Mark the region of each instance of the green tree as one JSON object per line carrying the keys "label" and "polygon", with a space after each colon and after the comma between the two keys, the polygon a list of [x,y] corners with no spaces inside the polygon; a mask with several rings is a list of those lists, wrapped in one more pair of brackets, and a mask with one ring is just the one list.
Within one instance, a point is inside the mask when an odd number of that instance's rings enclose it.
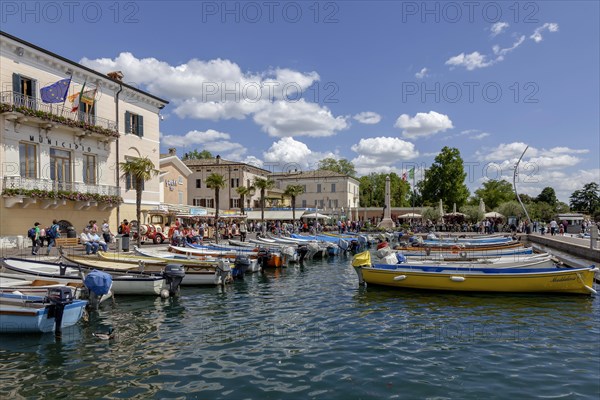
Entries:
{"label": "green tree", "polygon": [[254,194],[255,188],[252,186],[248,187],[244,186],[240,186],[236,188],[236,192],[240,195],[240,209],[243,216],[245,213],[245,200],[247,196],[251,196]]}
{"label": "green tree", "polygon": [[498,207],[497,211],[506,217],[514,216],[518,218],[522,217],[525,214],[520,204],[515,200],[512,201],[509,201],[502,204]]}
{"label": "green tree", "polygon": [[479,208],[479,206],[470,205],[466,205],[462,207],[461,208],[461,212],[465,214],[468,221],[474,223],[480,221],[484,219],[484,214]]}
{"label": "green tree", "polygon": [[291,200],[292,209],[293,213],[293,221],[295,222],[296,197],[304,193],[304,187],[301,185],[288,185],[285,190],[284,192],[284,196],[289,197]]}
{"label": "green tree", "polygon": [[436,157],[434,162],[430,168],[425,172],[425,177],[421,192],[424,203],[432,205],[442,199],[443,203],[451,205],[455,203],[458,207],[463,206],[469,196],[469,192],[465,183],[466,173],[464,172],[463,161],[457,148],[450,148],[446,146],[441,151]]}
{"label": "green tree", "polygon": [[529,214],[530,212],[530,216],[533,220],[537,220],[547,222],[555,218],[556,214],[555,209],[549,204],[545,202],[535,202],[527,206]]}
{"label": "green tree", "polygon": [[583,185],[583,188],[572,193],[570,197],[570,205],[572,209],[591,215],[594,215],[598,211],[600,211],[600,206],[599,183],[594,182]]}
{"label": "green tree", "polygon": [[333,158],[326,158],[318,162],[318,170],[327,170],[354,177],[356,173],[354,165],[349,160],[343,159],[337,160]]}
{"label": "green tree", "polygon": [[556,208],[558,201],[555,191],[552,187],[545,187],[542,191],[536,198],[536,202],[544,202],[548,204],[554,209]]}
{"label": "green tree", "polygon": [[362,207],[383,207],[385,203],[385,186],[386,178],[389,174],[390,180],[390,185],[391,207],[405,207],[410,205],[411,188],[409,183],[402,180],[398,174],[392,172],[391,174],[379,173],[373,173],[359,178],[360,203]]}
{"label": "green tree", "polygon": [[266,193],[266,191],[274,187],[275,182],[269,178],[265,178],[255,177],[253,185],[256,189],[260,191],[261,218],[261,225],[264,226],[264,208]]}
{"label": "green tree", "polygon": [[196,149],[190,152],[186,153],[185,153],[182,159],[185,160],[206,159],[214,158],[211,152],[207,150],[203,150],[200,152]]}
{"label": "green tree", "polygon": [[141,242],[140,228],[141,222],[141,204],[144,182],[148,181],[154,176],[158,175],[159,173],[152,161],[147,156],[142,158],[137,158],[129,160],[125,162],[119,163],[120,168],[122,172],[122,177],[127,180],[131,180],[133,186],[136,192],[136,217],[138,233],[136,242],[138,247],[140,246]]}
{"label": "green tree", "polygon": [[439,211],[439,209],[432,207],[428,207],[423,210],[422,215],[423,219],[428,219],[434,223],[438,221],[441,217],[441,215]]}
{"label": "green tree", "polygon": [[218,243],[218,230],[219,210],[220,190],[226,186],[226,182],[224,176],[216,173],[212,173],[207,177],[206,182],[207,187],[214,190],[215,194],[215,242]]}
{"label": "green tree", "polygon": [[511,184],[505,180],[488,180],[482,184],[482,188],[475,190],[475,198],[476,200],[473,205],[479,205],[479,199],[483,199],[485,205],[491,209],[494,209],[505,202],[515,199],[513,188]]}

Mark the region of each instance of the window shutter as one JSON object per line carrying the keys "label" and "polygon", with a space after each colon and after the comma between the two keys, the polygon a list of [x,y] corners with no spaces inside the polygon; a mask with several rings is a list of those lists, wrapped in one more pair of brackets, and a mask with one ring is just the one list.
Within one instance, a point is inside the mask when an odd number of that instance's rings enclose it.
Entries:
{"label": "window shutter", "polygon": [[137,116],[138,120],[138,124],[137,127],[138,131],[137,133],[139,137],[143,137],[144,136],[143,127],[143,116],[139,115]]}
{"label": "window shutter", "polygon": [[31,82],[31,106],[33,109],[37,109],[37,100],[36,102],[37,96],[37,83],[36,81],[32,79],[30,82]]}
{"label": "window shutter", "polygon": [[20,93],[21,93],[21,77],[19,74],[13,73],[12,77],[13,87],[13,92]]}
{"label": "window shutter", "polygon": [[131,112],[130,114],[127,110],[125,113],[125,132],[126,134],[131,133]]}
{"label": "window shutter", "polygon": [[131,188],[131,174],[127,174],[126,177],[126,190],[130,190]]}

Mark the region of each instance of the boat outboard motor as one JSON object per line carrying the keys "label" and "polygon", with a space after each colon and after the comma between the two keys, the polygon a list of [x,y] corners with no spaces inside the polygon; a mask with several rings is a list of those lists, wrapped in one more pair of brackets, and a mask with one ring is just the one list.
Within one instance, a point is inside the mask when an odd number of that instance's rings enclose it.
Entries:
{"label": "boat outboard motor", "polygon": [[359,241],[354,239],[350,241],[349,250],[352,254],[356,254],[358,251],[360,247]]}
{"label": "boat outboard motor", "polygon": [[54,318],[55,322],[55,335],[60,338],[62,331],[62,322],[65,306],[73,302],[73,293],[70,287],[63,286],[61,287],[57,287],[49,288],[48,291],[47,298],[50,303],[48,307],[48,318]]}
{"label": "boat outboard motor", "polygon": [[217,285],[224,285],[232,280],[231,275],[231,268],[228,260],[223,259],[219,259],[216,269],[217,281]]}
{"label": "boat outboard motor", "polygon": [[239,255],[235,257],[234,266],[234,270],[232,271],[232,275],[234,279],[244,279],[244,274],[247,273],[248,269],[250,265],[250,260],[247,256],[243,255]]}
{"label": "boat outboard motor", "polygon": [[93,309],[97,309],[100,303],[99,299],[110,292],[112,285],[112,277],[110,274],[100,271],[96,270],[92,270],[84,279],[84,284],[88,290],[89,293],[88,298],[89,296],[90,305]]}
{"label": "boat outboard motor", "polygon": [[299,263],[303,263],[304,260],[309,251],[308,246],[306,245],[301,245],[299,246],[297,251],[299,255]]}
{"label": "boat outboard motor", "polygon": [[181,283],[185,276],[185,270],[182,264],[167,264],[163,272],[168,289],[169,295],[174,296],[178,293]]}
{"label": "boat outboard motor", "polygon": [[269,258],[270,258],[270,254],[268,250],[263,248],[258,249],[257,257],[257,261],[259,265],[261,272],[264,271],[265,267],[267,266]]}

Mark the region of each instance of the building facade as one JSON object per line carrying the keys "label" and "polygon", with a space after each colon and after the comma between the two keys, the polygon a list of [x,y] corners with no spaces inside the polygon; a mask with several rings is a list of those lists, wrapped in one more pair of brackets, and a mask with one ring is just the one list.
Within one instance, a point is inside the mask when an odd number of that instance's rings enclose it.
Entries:
{"label": "building facade", "polygon": [[[6,33],[0,31],[0,155],[2,195],[0,199],[0,237],[16,237],[23,234],[37,221],[43,227],[51,225],[53,219],[59,220],[62,229],[73,225],[78,232],[91,220],[101,221],[106,218],[110,221],[112,230],[116,231],[118,220],[135,218],[135,192],[132,188],[131,179],[120,174],[119,163],[135,158],[148,156],[158,168],[159,162],[159,112],[168,102],[124,83],[120,73],[105,75]],[[142,199],[143,207],[157,206],[160,201],[160,185],[158,176],[145,183]],[[68,99],[58,103],[48,99],[49,93],[53,96],[60,92],[60,86],[50,92],[42,89],[60,81],[67,89]]]}
{"label": "building facade", "polygon": [[160,201],[161,205],[172,205],[181,206],[188,205],[188,177],[193,173],[182,161],[177,155],[175,149],[171,147],[168,154],[161,155],[160,162]]}
{"label": "building facade", "polygon": [[[224,177],[225,187],[220,190],[219,199],[219,210],[231,210],[242,209],[241,198],[236,189],[242,186],[248,187],[252,186],[255,178],[267,178],[270,172],[261,168],[240,162],[224,160],[218,157],[207,159],[203,159],[185,160],[184,163],[192,172],[188,179],[188,200],[192,206],[196,206],[210,208],[215,208],[215,193],[214,189],[208,188],[206,184],[207,178],[214,173],[219,174]],[[245,196],[245,204],[243,205],[245,209],[259,207],[260,194],[259,191],[255,191],[249,196]],[[274,196],[270,192],[269,195]]]}
{"label": "building facade", "polygon": [[356,212],[359,205],[359,182],[355,179],[349,176],[326,170],[315,170],[313,171],[297,171],[281,173],[274,173],[269,176],[276,182],[276,188],[285,191],[286,187],[290,185],[299,185],[303,187],[304,193],[297,197],[295,206],[298,208],[313,208],[338,218],[344,217],[351,219],[351,212]]}

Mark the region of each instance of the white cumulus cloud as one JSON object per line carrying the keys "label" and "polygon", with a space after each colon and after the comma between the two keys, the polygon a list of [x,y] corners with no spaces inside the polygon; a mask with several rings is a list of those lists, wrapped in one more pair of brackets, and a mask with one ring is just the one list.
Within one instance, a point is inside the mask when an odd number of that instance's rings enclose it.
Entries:
{"label": "white cumulus cloud", "polygon": [[415,73],[415,77],[418,79],[422,79],[428,76],[427,71],[428,73],[428,69],[424,67],[419,72]]}
{"label": "white cumulus cloud", "polygon": [[396,121],[394,127],[403,129],[403,137],[413,139],[421,137],[427,137],[446,130],[453,128],[452,122],[448,116],[431,110],[429,113],[417,113],[413,118],[406,114],[402,114]]}
{"label": "white cumulus cloud", "polygon": [[271,147],[263,153],[263,157],[264,163],[270,165],[272,170],[277,171],[288,170],[293,167],[303,170],[315,169],[318,162],[324,158],[338,158],[337,154],[330,152],[316,152],[311,150],[306,144],[291,137],[284,137],[276,142],[272,143]]}
{"label": "white cumulus cloud", "polygon": [[490,29],[491,32],[491,36],[494,37],[500,34],[506,29],[510,26],[507,22],[498,22],[494,24],[493,24]]}
{"label": "white cumulus cloud", "polygon": [[382,118],[378,113],[368,111],[366,112],[362,112],[354,115],[353,118],[354,119],[361,123],[366,124],[376,124],[380,122]]}
{"label": "white cumulus cloud", "polygon": [[400,162],[414,159],[420,155],[416,149],[414,144],[395,137],[376,137],[374,138],[361,139],[358,143],[353,145],[350,149],[359,154],[352,161],[359,175],[363,175],[373,172],[396,172],[399,170],[393,165]]}
{"label": "white cumulus cloud", "polygon": [[269,135],[279,137],[296,135],[319,136],[329,136],[348,127],[347,116],[334,116],[328,108],[315,103],[309,103],[302,96],[320,77],[316,71],[305,72],[297,71],[287,68],[273,68],[260,72],[244,72],[237,63],[224,59],[203,60],[193,59],[178,65],[173,65],[155,58],[139,58],[128,52],[122,52],[116,58],[81,59],[79,63],[102,72],[122,70],[125,82],[171,101],[174,113],[181,118],[191,118],[212,120],[243,119],[250,117]]}
{"label": "white cumulus cloud", "polygon": [[541,42],[543,39],[542,33],[547,30],[549,32],[557,32],[560,26],[556,23],[544,23],[543,25],[535,29],[533,34],[529,37],[537,43]]}
{"label": "white cumulus cloud", "polygon": [[167,146],[181,147],[185,150],[207,150],[216,155],[218,154],[227,159],[237,160],[244,156],[247,150],[241,143],[231,142],[229,134],[210,129],[206,131],[199,131],[195,130],[187,132],[185,135],[161,135],[161,143]]}
{"label": "white cumulus cloud", "polygon": [[487,56],[483,55],[476,51],[469,54],[461,53],[458,55],[450,58],[444,63],[453,67],[462,66],[471,71],[476,69],[483,68],[490,66],[494,64],[494,60],[488,60]]}
{"label": "white cumulus cloud", "polygon": [[339,116],[335,117],[328,108],[320,106],[314,103],[309,103],[301,99],[295,102],[278,101],[268,104],[255,114],[253,118],[256,123],[261,126],[263,131],[274,137],[281,137],[302,136],[321,137],[334,135],[338,131],[345,129],[349,127],[346,117]]}

